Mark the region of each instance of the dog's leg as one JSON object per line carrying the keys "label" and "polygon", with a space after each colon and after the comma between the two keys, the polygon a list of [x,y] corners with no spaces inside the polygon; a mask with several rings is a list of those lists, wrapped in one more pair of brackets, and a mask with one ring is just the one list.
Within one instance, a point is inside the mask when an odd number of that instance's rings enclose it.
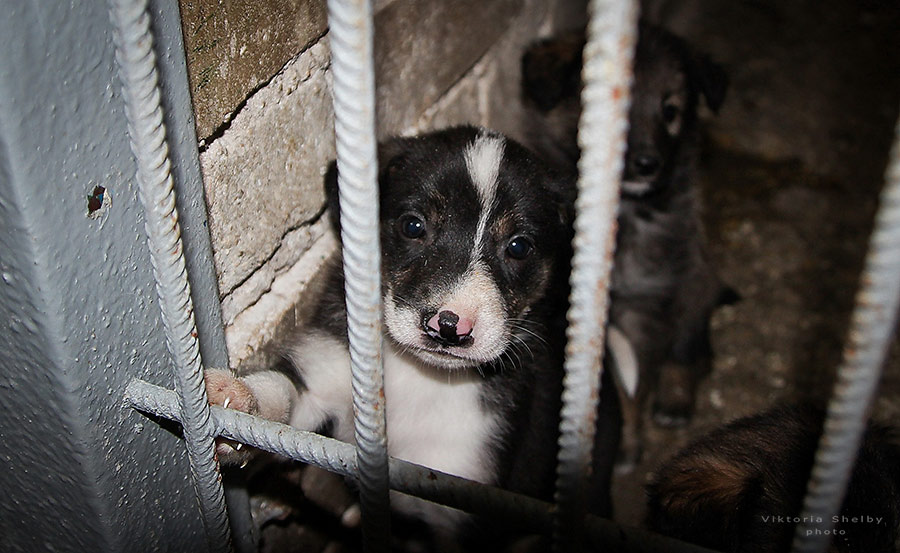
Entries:
{"label": "dog's leg", "polygon": [[712,362],[712,350],[709,330],[712,307],[689,319],[680,321],[670,359],[661,367],[656,397],[653,406],[653,418],[655,423],[661,427],[674,428],[686,425],[692,418],[695,406],[697,388],[701,380],[711,372]]}
{"label": "dog's leg", "polygon": [[722,286],[708,265],[701,262],[694,274],[689,276],[679,291],[675,304],[676,316],[675,335],[668,361],[660,369],[659,383],[653,409],[654,422],[663,427],[679,427],[688,423],[693,415],[697,387],[700,381],[711,372],[712,360],[712,350],[710,338],[710,319],[714,310],[720,303]]}
{"label": "dog's leg", "polygon": [[[210,404],[238,410],[276,422],[290,425],[298,429],[312,431],[320,428],[332,420],[340,431],[336,437],[347,441],[343,431],[346,425],[342,419],[349,410],[349,379],[321,379],[310,378],[303,383],[308,384],[301,394],[287,375],[277,371],[261,371],[239,377],[229,370],[213,369],[206,371],[205,378]],[[227,464],[245,463],[249,458],[248,448],[227,440],[219,440],[216,447],[220,462]],[[342,386],[345,380],[347,387]]]}
{"label": "dog's leg", "polygon": [[[658,313],[646,313],[636,309],[614,304],[611,319],[615,328],[621,331],[630,347],[632,355],[637,362],[637,387],[633,388],[617,385],[622,416],[622,427],[621,440],[616,467],[617,472],[629,472],[640,461],[643,451],[643,412],[649,396],[656,385],[659,367],[671,343],[664,316]],[[616,352],[612,352],[615,361],[628,357]],[[615,337],[615,330],[611,336]]]}
{"label": "dog's leg", "polygon": [[697,364],[690,365],[674,362],[668,362],[661,367],[657,392],[653,407],[653,420],[658,426],[666,428],[676,428],[684,426],[689,422],[693,414],[697,386],[702,377]]}
{"label": "dog's leg", "polygon": [[712,353],[709,335],[709,318],[712,312],[708,311],[688,321],[682,321],[682,325],[677,330],[677,335],[672,351],[671,359],[661,366],[655,401],[653,405],[653,420],[659,427],[674,428],[686,425],[692,417],[696,400],[696,391],[700,381],[711,371]]}
{"label": "dog's leg", "polygon": [[[278,422],[287,423],[293,406],[297,399],[297,390],[285,375],[274,371],[264,371],[240,377],[229,370],[217,369],[210,369],[205,372],[205,381],[210,404],[233,409]],[[219,461],[223,464],[242,464],[247,462],[251,456],[250,449],[230,440],[218,439],[216,449]]]}
{"label": "dog's leg", "polygon": [[622,436],[620,440],[619,456],[616,462],[616,471],[621,472],[630,472],[639,460],[642,447],[639,440],[640,412],[637,395],[640,378],[640,369],[638,357],[626,335],[614,325],[610,325],[607,329],[607,348],[610,359],[609,365],[612,373],[620,406],[622,422]]}

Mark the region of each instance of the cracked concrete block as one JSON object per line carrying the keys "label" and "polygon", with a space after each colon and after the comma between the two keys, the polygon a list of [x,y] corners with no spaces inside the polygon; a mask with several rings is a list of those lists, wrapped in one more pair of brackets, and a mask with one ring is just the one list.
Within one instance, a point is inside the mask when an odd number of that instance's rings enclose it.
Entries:
{"label": "cracked concrete block", "polygon": [[404,131],[404,134],[416,134],[430,130],[465,124],[484,125],[484,111],[479,82],[482,72],[477,67],[458,82],[433,105],[428,108],[408,132]]}
{"label": "cracked concrete block", "polygon": [[244,282],[222,299],[222,315],[225,325],[231,325],[240,313],[258,301],[262,295],[271,290],[274,280],[294,265],[314,244],[325,232],[329,224],[327,217],[323,216],[316,223],[292,230],[285,235],[273,256],[263,266],[258,269]]}
{"label": "cracked concrete block", "polygon": [[327,41],[321,41],[287,65],[267,86],[249,98],[223,135],[211,143],[200,157],[209,214],[209,223],[221,295],[226,296],[274,254],[286,232],[317,219],[324,206],[323,178],[328,162],[335,157],[331,87],[330,60]]}
{"label": "cracked concrete block", "polygon": [[451,88],[484,54],[509,26],[522,6],[522,0],[498,0],[491,2],[468,0],[445,2],[437,0],[395,0],[382,8],[375,16],[375,64],[378,87],[376,92],[379,121],[379,135],[383,137],[399,133],[415,124],[423,113]]}
{"label": "cracked concrete block", "polygon": [[523,125],[529,115],[524,111],[521,90],[521,58],[524,51],[535,41],[584,24],[583,16],[579,19],[577,7],[581,2],[574,0],[527,0],[507,32],[502,35],[481,62],[483,75],[479,80],[482,92],[485,125],[502,132],[521,142],[525,137]]}
{"label": "cracked concrete block", "polygon": [[251,306],[241,311],[225,329],[230,366],[248,369],[271,366],[277,359],[279,352],[267,349],[266,345],[279,343],[291,331],[296,327],[297,321],[307,315],[312,302],[308,300],[316,296],[316,286],[322,284],[317,276],[337,249],[337,239],[328,228],[298,260],[285,272],[275,277],[268,292],[264,294]]}
{"label": "cracked concrete block", "polygon": [[255,90],[270,79],[290,60],[324,34],[327,27],[325,0],[236,0],[225,2],[218,0],[180,0],[183,31],[198,138],[207,139],[228,120],[231,113]]}
{"label": "cracked concrete block", "polygon": [[486,126],[502,132],[518,140],[523,140],[523,123],[525,116],[521,99],[521,56],[525,48],[540,37],[550,36],[562,29],[576,27],[583,23],[572,11],[570,0],[547,1],[525,0],[503,33],[499,35],[474,66],[441,97],[420,116],[412,130],[417,132],[459,124],[468,123]]}

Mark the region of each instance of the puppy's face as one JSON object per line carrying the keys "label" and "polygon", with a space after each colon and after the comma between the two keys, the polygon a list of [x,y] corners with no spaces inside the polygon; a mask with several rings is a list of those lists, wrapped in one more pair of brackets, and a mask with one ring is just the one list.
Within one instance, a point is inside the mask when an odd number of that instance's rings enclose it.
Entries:
{"label": "puppy's face", "polygon": [[676,150],[695,107],[696,97],[690,94],[687,72],[681,57],[669,44],[651,37],[638,43],[635,58],[634,86],[629,121],[628,147],[622,186],[626,194],[641,196],[654,191],[659,187],[675,161]]}
{"label": "puppy's face", "polygon": [[680,161],[679,156],[680,148],[690,141],[696,113],[698,97],[703,95],[711,109],[717,110],[723,100],[727,81],[722,69],[704,57],[695,55],[683,42],[671,35],[653,27],[642,26],[635,54],[634,71],[634,86],[629,121],[628,147],[622,186],[625,194],[641,196],[657,191],[666,185],[673,169]]}
{"label": "puppy's face", "polygon": [[498,359],[531,331],[526,318],[537,302],[547,293],[558,257],[567,239],[563,186],[525,150],[499,135],[466,126],[411,139],[399,139],[382,148],[380,186],[384,308],[385,325],[391,337],[415,356],[434,366],[449,369],[470,367]]}

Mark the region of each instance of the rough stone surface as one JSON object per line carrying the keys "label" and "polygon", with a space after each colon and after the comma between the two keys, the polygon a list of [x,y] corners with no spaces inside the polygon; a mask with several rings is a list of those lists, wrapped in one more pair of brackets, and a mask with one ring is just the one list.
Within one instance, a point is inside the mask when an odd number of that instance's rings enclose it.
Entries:
{"label": "rough stone surface", "polygon": [[258,269],[244,282],[236,288],[222,300],[222,316],[226,326],[232,325],[238,315],[257,301],[264,294],[271,290],[273,282],[276,277],[291,269],[324,233],[328,224],[326,218],[322,217],[314,224],[297,228],[290,231],[284,236],[275,254]]}
{"label": "rough stone surface", "polygon": [[275,277],[267,293],[263,294],[253,305],[241,311],[225,329],[231,367],[251,368],[271,366],[278,356],[277,343],[291,331],[305,314],[314,293],[307,293],[315,289],[316,277],[337,246],[336,238],[330,230],[323,233],[302,256],[299,260],[286,271]]}
{"label": "rough stone surface", "polygon": [[507,29],[464,76],[460,79],[435,103],[423,113],[413,127],[403,132],[419,132],[454,125],[468,123],[483,125],[500,131],[521,141],[523,114],[520,89],[521,73],[520,55],[526,46],[539,38],[551,35],[555,32],[583,25],[585,4],[580,1],[544,1],[525,0]]}
{"label": "rough stone surface", "polygon": [[401,133],[406,135],[417,134],[432,129],[438,129],[456,125],[466,124],[481,125],[483,121],[484,106],[481,97],[483,71],[479,64],[470,72],[456,83],[449,91],[423,113],[415,124]]}
{"label": "rough stone surface", "polygon": [[396,134],[415,124],[424,111],[433,104],[461,78],[506,30],[522,6],[522,0],[501,0],[486,3],[475,0],[452,2],[408,0],[395,0],[382,8],[375,16],[375,63],[378,88],[376,93],[380,137]]}
{"label": "rough stone surface", "polygon": [[225,296],[246,279],[272,255],[287,231],[311,221],[321,212],[324,201],[323,176],[328,163],[335,156],[328,49],[324,41],[315,45],[291,63],[265,87],[251,97],[224,134],[208,146],[201,156],[215,259],[221,294]]}
{"label": "rough stone surface", "polygon": [[325,33],[327,25],[324,0],[243,0],[224,2],[216,0],[180,0],[182,23],[198,137],[205,140],[230,119],[230,114],[257,88],[268,81],[290,60]]}

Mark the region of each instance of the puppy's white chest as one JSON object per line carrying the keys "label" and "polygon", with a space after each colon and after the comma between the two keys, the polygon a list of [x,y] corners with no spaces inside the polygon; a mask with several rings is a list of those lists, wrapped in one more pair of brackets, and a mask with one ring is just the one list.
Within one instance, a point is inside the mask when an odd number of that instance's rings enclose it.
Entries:
{"label": "puppy's white chest", "polygon": [[450,371],[422,365],[418,360],[398,354],[391,345],[386,344],[384,357],[386,406],[389,450],[393,456],[452,474],[487,483],[493,483],[495,460],[489,445],[501,429],[495,416],[484,409],[481,402],[482,380],[466,371]]}
{"label": "puppy's white chest", "polygon": [[[439,369],[425,364],[412,356],[399,354],[392,342],[386,339],[384,350],[385,393],[389,455],[459,476],[487,483],[494,483],[495,459],[490,446],[502,429],[497,417],[483,408],[481,400],[482,381],[469,371]],[[346,345],[331,337],[317,336],[305,341],[294,350],[293,357],[306,386],[290,423],[298,428],[313,429],[329,418],[335,423],[334,432],[336,438],[349,442],[353,441],[353,426],[350,361]]]}

